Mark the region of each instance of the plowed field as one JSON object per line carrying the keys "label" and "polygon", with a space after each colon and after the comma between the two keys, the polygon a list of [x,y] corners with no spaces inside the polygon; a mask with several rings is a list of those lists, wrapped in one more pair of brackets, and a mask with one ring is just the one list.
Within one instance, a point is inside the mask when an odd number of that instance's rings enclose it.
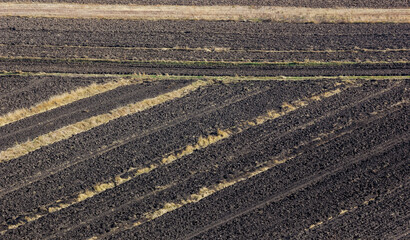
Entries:
{"label": "plowed field", "polygon": [[[0,239],[320,239],[407,239],[409,235],[409,117],[409,23],[289,23],[266,21],[222,21],[77,19],[29,17],[0,17],[0,176]],[[333,7],[407,8],[405,1],[384,2],[322,1],[287,1],[260,1],[253,5]],[[247,1],[215,1],[211,4],[254,4]],[[130,1],[90,1],[81,3],[126,4]],[[164,1],[156,3],[190,5],[192,1]],[[152,1],[131,2],[150,5]],[[198,4],[210,5],[206,0]]]}

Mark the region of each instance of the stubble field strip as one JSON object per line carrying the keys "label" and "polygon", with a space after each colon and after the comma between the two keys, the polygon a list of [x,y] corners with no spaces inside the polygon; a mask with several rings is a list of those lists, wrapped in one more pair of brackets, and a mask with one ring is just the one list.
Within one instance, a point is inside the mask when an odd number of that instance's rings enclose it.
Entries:
{"label": "stubble field strip", "polygon": [[[17,124],[14,124],[7,127],[0,128],[1,132],[4,132],[0,138],[7,142],[11,142],[8,144],[3,144],[2,148],[9,146],[13,142],[21,142],[27,138],[31,138],[42,133],[45,134],[47,129],[39,132],[40,128],[40,124],[47,124],[49,131],[53,125],[50,125],[54,122],[61,121],[61,119],[66,118],[73,114],[77,112],[83,114],[84,109],[78,109],[74,104],[74,112],[70,112],[73,110],[64,109],[59,112],[64,111],[64,114],[58,113],[49,112],[50,116],[42,114],[45,116],[40,115],[38,120],[35,118],[24,119],[25,121],[21,121]],[[135,82],[142,81],[140,76],[135,76],[134,78],[128,79],[123,79],[119,80],[122,86],[125,83],[130,84]],[[92,104],[87,106],[86,112],[93,112],[87,115],[96,114],[93,110]],[[31,131],[34,126],[35,124],[37,134],[33,132],[26,134],[24,132]],[[54,100],[50,101],[51,100],[40,103],[41,106],[46,104],[47,106],[50,102],[54,102]],[[63,97],[66,98],[67,93],[63,94],[52,98],[59,98]],[[70,120],[72,123],[76,118],[78,122],[82,118],[78,118],[78,116],[75,118]],[[55,128],[56,130],[58,126],[63,126],[64,122],[63,122],[57,124]],[[72,99],[71,95],[68,99],[77,101],[75,95]],[[146,80],[155,78],[147,76],[143,78]],[[104,104],[104,101],[98,100],[98,105]],[[38,105],[31,108],[37,109]],[[18,110],[16,111],[21,112],[22,110]],[[19,130],[12,130],[16,128]],[[226,78],[224,81],[228,81]],[[53,116],[57,114],[59,116]],[[112,82],[107,83],[111,84]],[[119,101],[120,99],[115,100]],[[66,103],[61,104],[65,105]]]}
{"label": "stubble field strip", "polygon": [[36,150],[42,147],[68,138],[72,136],[91,129],[98,126],[118,118],[121,117],[139,112],[172,99],[181,97],[190,92],[195,90],[201,86],[205,86],[208,82],[197,82],[182,88],[156,97],[132,104],[115,109],[109,113],[96,116],[62,128],[53,132],[40,136],[30,141],[16,145],[1,152],[0,155],[1,162],[7,161],[27,154],[28,153]]}
{"label": "stubble field strip", "polygon": [[[163,165],[169,164],[176,160],[191,154],[195,151],[216,143],[231,136],[231,135],[240,133],[253,126],[262,124],[267,121],[272,120],[295,110],[299,107],[304,106],[304,103],[296,102],[296,106],[285,104],[285,111],[277,113],[274,111],[269,112],[265,115],[260,116],[248,122],[243,123],[243,125],[234,127],[230,129],[218,130],[216,136],[212,135],[199,138],[197,143],[193,145],[189,145],[179,152],[170,154],[162,159],[159,164],[152,164],[146,167],[139,169],[132,168],[122,174],[115,176],[113,182],[108,182],[98,183],[91,189],[79,194],[68,203],[62,203],[57,205],[57,207],[49,207],[48,210],[50,213],[69,207],[74,204],[77,204],[100,193],[132,180],[142,174],[148,173],[153,170]],[[339,92],[338,89],[333,92],[328,92],[310,97],[317,101],[331,96]],[[26,217],[27,222],[33,221],[43,216],[37,215],[34,217]],[[19,226],[19,224],[10,226],[9,229],[13,229]],[[123,175],[130,175],[126,178],[122,178]],[[56,203],[51,204],[56,206]]]}
{"label": "stubble field strip", "polygon": [[46,112],[21,119],[17,122],[14,122],[0,128],[0,141],[5,142],[0,146],[0,150],[10,147],[17,142],[22,142],[50,132],[66,126],[94,116],[106,113],[120,106],[130,104],[139,100],[156,96],[186,85],[193,82],[189,80],[159,81],[154,81],[144,82],[131,78],[125,80],[121,78],[117,81],[126,81],[135,82],[135,84],[125,85],[99,94],[95,96],[88,97],[68,104]]}
{"label": "stubble field strip", "polygon": [[27,72],[50,72],[100,74],[131,74],[137,72],[143,72],[147,74],[160,74],[181,75],[236,76],[313,76],[358,75],[404,75],[408,74],[409,63],[407,61],[389,62],[319,62],[315,61],[307,62],[220,62],[198,61],[135,61],[131,60],[79,59],[53,59],[31,58],[4,58],[0,60],[0,69],[7,71],[12,71],[16,69]]}
{"label": "stubble field strip", "polygon": [[[170,212],[179,208],[186,204],[195,203],[203,198],[213,194],[217,191],[221,190],[225,187],[227,187],[237,182],[245,180],[244,178],[235,179],[231,182],[223,182],[214,186],[214,188],[209,188],[203,187],[197,194],[193,194],[192,196],[185,200],[181,200],[181,202],[174,203],[162,204],[165,207],[152,212],[150,212],[145,215],[145,220],[137,221],[132,221],[132,223],[124,227],[114,229],[114,233],[115,232],[131,227],[135,227],[145,222],[153,220],[156,218],[161,216],[166,213]],[[254,172],[246,173],[244,174],[250,177],[261,173],[268,168],[267,166],[263,167],[264,163],[261,162],[262,167]],[[286,161],[280,162],[282,161],[274,161],[273,159],[272,164],[276,165],[283,163]],[[342,133],[341,135],[335,138],[345,135]],[[265,164],[269,165],[269,161]],[[333,133],[332,131],[328,133],[329,134]],[[315,142],[319,139],[314,139]],[[108,233],[112,234],[113,232]]]}
{"label": "stubble field strip", "polygon": [[[157,222],[151,226],[147,226],[144,228],[138,233],[135,233],[142,237],[143,239],[143,236],[152,236],[150,237],[156,236],[157,238],[161,238],[161,236],[161,235],[150,235],[155,233],[153,232],[156,231],[160,232],[164,230],[164,231],[168,228],[164,228],[164,223],[169,222],[172,217],[171,215],[167,215],[171,217],[166,218],[168,219],[161,222],[163,223]],[[192,211],[198,212],[197,207],[193,206],[190,211],[189,208],[185,213],[186,215],[189,211],[190,212],[190,216],[194,216],[192,215]],[[176,219],[184,219],[183,214],[177,214],[179,215],[174,217],[175,218],[173,219],[177,221],[181,221]],[[174,227],[179,230],[177,232],[179,233],[185,228],[181,225]],[[394,136],[390,136],[390,138],[394,141],[398,140]],[[171,236],[166,234],[172,234],[169,232],[165,232],[165,235],[162,235],[162,237],[167,236]],[[318,166],[311,165],[312,169],[316,169]],[[202,208],[205,209],[213,209],[213,207],[209,206],[208,208],[206,207]],[[257,189],[256,184],[255,186],[248,188],[251,189]],[[242,192],[239,190],[235,191],[231,191],[232,193],[236,192],[235,196],[236,194],[237,196],[237,192]],[[193,219],[192,221],[200,222],[200,220],[198,219]],[[126,236],[121,236],[124,237],[132,237],[129,235],[124,235]],[[273,179],[276,179],[275,175],[272,175]],[[383,150],[383,147],[379,147],[379,149]],[[365,149],[361,149],[365,151],[367,150]],[[312,171],[313,170],[309,170],[308,172]],[[269,191],[272,192],[277,192],[275,191]],[[254,194],[257,196],[258,196],[258,194]],[[343,160],[341,163],[343,164]],[[196,226],[198,224],[195,224],[195,225]],[[400,113],[403,114],[403,113],[404,112]],[[347,141],[349,141],[348,138]],[[228,209],[230,208],[228,207],[227,207]],[[218,209],[215,210],[218,211]],[[177,233],[176,232],[172,232],[175,233]],[[172,236],[176,237],[173,235],[172,235]],[[225,203],[228,204],[230,203]],[[237,208],[232,208],[235,209]],[[198,216],[200,215],[195,215]],[[226,228],[229,229],[231,228]]]}
{"label": "stubble field strip", "polygon": [[33,106],[28,109],[19,109],[1,116],[0,117],[0,127],[37,114],[47,111],[69,104],[73,102],[112,90],[119,87],[139,83],[130,79],[121,79],[99,84],[94,83],[88,86],[78,88],[67,93],[67,92],[62,94],[50,97],[47,101],[44,101]]}
{"label": "stubble field strip", "polygon": [[[409,5],[406,0],[387,0],[383,1],[371,0],[364,1],[348,0],[341,0],[337,1],[327,0],[274,0],[276,1],[268,0],[259,0],[256,2],[253,0],[238,0],[234,1],[226,0],[203,0],[199,1],[191,0],[32,0],[31,3],[65,3],[88,4],[113,4],[136,5],[183,5],[190,6],[194,5],[207,6],[220,6],[239,5],[252,6],[256,8],[260,6],[271,6],[294,7],[305,7],[328,8],[407,8]],[[24,2],[26,1],[8,0],[0,0],[0,2]]]}
{"label": "stubble field strip", "polygon": [[[108,182],[105,186],[110,186],[110,184]],[[102,185],[103,187],[104,185],[105,184]],[[98,189],[100,189],[99,187]]]}
{"label": "stubble field strip", "polygon": [[99,77],[124,78],[134,78],[140,81],[162,81],[185,80],[221,81],[227,83],[231,82],[250,81],[303,81],[310,80],[314,81],[327,80],[344,80],[348,81],[359,80],[404,80],[410,78],[410,75],[385,76],[375,75],[342,76],[344,75],[336,76],[261,76],[209,76],[203,75],[187,76],[160,74],[154,75],[137,73],[129,74],[94,74],[72,73],[44,72],[2,71],[4,72],[0,72],[0,76],[35,76],[76,77],[86,77],[84,78]]}
{"label": "stubble field strip", "polygon": [[[96,144],[90,152],[90,146],[86,149],[80,152],[82,146],[73,153],[73,157],[68,159],[60,165],[44,170],[43,166],[41,171],[34,174],[32,172],[32,177],[27,178],[27,173],[22,173],[23,180],[16,184],[7,183],[8,187],[0,191],[1,196],[36,182],[70,167],[88,160],[93,157],[98,156],[130,143],[138,139],[150,136],[154,133],[170,128],[194,118],[220,110],[262,92],[267,90],[259,89],[260,90],[255,89],[247,94],[236,96],[232,96],[231,94],[223,95],[222,99],[225,99],[224,103],[215,105],[217,103],[205,99],[201,99],[204,103],[202,107],[187,114],[183,110],[181,114],[177,110],[177,116],[170,121],[160,122],[155,121],[150,125],[142,127],[143,131],[140,130],[138,126],[135,127],[136,133],[130,134],[125,134],[125,136],[119,137],[114,133],[101,128],[98,130],[105,130],[97,135],[101,138],[102,135],[109,142],[103,143],[96,142]],[[17,168],[13,171],[2,172],[4,174],[9,176],[5,179],[11,179],[10,172],[17,173]],[[132,119],[127,119],[124,124],[129,126],[136,123],[132,123]],[[88,139],[93,138],[92,130],[87,138]],[[214,96],[212,100],[220,98],[220,96]],[[115,129],[119,127],[114,124]],[[159,114],[164,114],[161,110]],[[148,121],[150,119],[144,119],[144,121]],[[83,140],[74,140],[76,142]],[[30,161],[30,157],[26,159]],[[20,159],[16,159],[16,161],[20,161]],[[188,105],[188,102],[183,103]]]}
{"label": "stubble field strip", "polygon": [[[374,148],[370,148],[375,152],[362,153],[346,159],[349,162],[335,165],[340,167],[334,170],[331,167],[326,169],[331,171],[320,171],[316,174],[290,185],[290,187],[295,186],[283,194],[279,193],[261,201],[256,201],[255,205],[247,206],[243,206],[231,214],[228,214],[206,226],[191,234],[180,238],[183,239],[204,239],[208,237],[214,237],[217,235],[225,238],[232,229],[238,230],[247,228],[253,223],[259,223],[273,216],[277,216],[286,212],[286,208],[293,211],[289,214],[290,219],[277,218],[268,226],[257,228],[243,234],[249,237],[262,236],[266,237],[265,233],[269,233],[268,235],[276,237],[284,236],[292,238],[297,238],[298,230],[303,230],[303,226],[299,226],[308,219],[310,222],[323,213],[320,213],[321,207],[320,197],[316,194],[321,190],[327,190],[331,192],[325,194],[337,196],[338,202],[329,202],[329,199],[325,199],[326,203],[334,208],[339,209],[351,205],[353,208],[361,198],[370,198],[376,194],[381,195],[373,192],[354,192],[340,177],[353,173],[358,180],[352,184],[356,187],[362,187],[366,186],[366,181],[371,182],[375,179],[388,182],[387,186],[380,186],[380,190],[387,190],[396,187],[403,179],[402,172],[399,179],[390,179],[386,176],[388,171],[396,171],[400,172],[400,167],[404,167],[403,159],[394,159],[397,165],[389,165],[383,169],[383,173],[378,172],[372,175],[368,166],[374,166],[385,152],[392,153],[396,147],[403,147],[408,140],[408,137],[400,140],[396,139],[391,139],[385,143],[378,145]],[[339,182],[343,188],[332,186],[330,180],[333,176],[333,182]],[[342,193],[354,195],[344,199],[337,195]],[[310,191],[312,196],[309,202],[303,201],[303,197],[309,196]],[[363,170],[362,176],[357,172],[361,170],[353,167],[360,166]],[[359,231],[360,235],[367,235],[362,231],[368,228],[363,228],[363,230]],[[302,201],[309,207],[302,208]],[[232,191],[224,196],[228,197],[232,195]],[[215,201],[221,200],[221,196],[216,199],[212,199]],[[404,158],[402,150],[399,157]],[[311,235],[306,238],[316,238]],[[250,183],[248,187],[256,185]],[[386,157],[382,156],[383,160],[386,161]],[[334,194],[330,191],[333,187]],[[169,221],[171,217],[164,219]],[[149,226],[145,229],[149,232]],[[142,230],[139,234],[144,235]],[[367,166],[361,162],[367,163]],[[178,214],[175,218],[182,214]]]}
{"label": "stubble field strip", "polygon": [[[4,115],[15,110],[31,107],[37,103],[44,101],[55,95],[59,95],[65,92],[69,92],[75,89],[88,86],[94,83],[99,84],[114,80],[115,77],[107,77],[103,76],[95,77],[88,77],[48,76],[37,76],[31,75],[31,76],[19,74],[4,74],[4,71],[0,76],[0,96],[1,100],[0,115]],[[41,95],[37,93],[41,91]]]}
{"label": "stubble field strip", "polygon": [[395,23],[410,23],[410,10],[406,8],[398,9],[386,9],[352,8],[345,9],[339,8],[335,9],[329,8],[302,8],[276,7],[262,6],[257,8],[249,6],[174,6],[167,5],[163,6],[159,5],[153,6],[117,5],[100,5],[68,4],[56,3],[52,4],[40,3],[0,3],[0,16],[50,17],[71,18],[94,18],[117,19],[148,20],[222,20],[244,21],[248,20],[288,22],[305,23]]}
{"label": "stubble field strip", "polygon": [[[259,62],[227,61],[189,61],[167,60],[139,60],[117,59],[107,59],[103,58],[99,59],[85,58],[57,58],[37,57],[15,56],[11,57],[5,56],[0,56],[0,60],[7,61],[7,60],[36,61],[51,61],[55,63],[64,62],[74,62],[85,63],[89,62],[94,63],[133,63],[141,66],[158,64],[156,65],[182,66],[186,67],[205,66],[218,66],[222,67],[233,66],[307,66],[318,66],[325,65],[323,66],[342,65],[360,65],[362,62],[348,61],[336,61],[326,62],[311,60],[303,61],[299,62],[289,61],[267,62]],[[371,64],[386,64],[390,63],[392,64],[409,63],[406,61],[369,61],[362,63]]]}

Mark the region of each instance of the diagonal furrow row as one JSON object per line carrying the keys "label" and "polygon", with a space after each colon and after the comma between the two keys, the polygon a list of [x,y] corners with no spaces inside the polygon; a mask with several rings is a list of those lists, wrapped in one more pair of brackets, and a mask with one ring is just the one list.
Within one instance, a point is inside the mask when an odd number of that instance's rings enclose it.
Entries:
{"label": "diagonal furrow row", "polygon": [[[327,98],[341,91],[338,89],[326,92],[307,97],[306,100],[302,100],[296,101],[291,104],[285,102],[282,106],[282,112],[271,111],[248,122],[245,122],[236,127],[222,131],[218,136],[209,136],[206,138],[200,138],[197,144],[193,145],[188,145],[185,149],[178,153],[169,155],[161,160],[159,164],[168,164],[181,157],[185,156],[194,152],[195,150],[200,149],[214,142],[219,141],[229,136],[233,133],[239,133],[246,129],[255,125],[259,125],[269,120],[272,120],[284,115],[306,105],[309,101],[318,101],[323,98]],[[80,194],[70,203],[63,203],[49,209],[50,212],[54,211],[71,206],[71,205],[82,201],[101,192],[128,181],[132,179],[129,175],[127,178],[121,178],[120,175],[114,178],[114,182],[96,184],[93,189]],[[134,171],[136,169],[131,168],[129,172],[133,171],[134,177],[149,171],[159,166],[150,164],[150,166]],[[37,218],[35,217],[30,217],[31,221]]]}
{"label": "diagonal furrow row", "polygon": [[129,85],[137,83],[131,79],[121,79],[121,80],[106,82],[108,83],[96,84],[94,83],[86,87],[82,87],[62,94],[50,97],[47,101],[44,101],[33,106],[28,109],[18,109],[12,112],[10,112],[0,117],[0,127],[34,115],[54,109],[68,104],[78,100],[91,97],[98,94],[112,90],[119,87]]}
{"label": "diagonal furrow row", "polygon": [[[185,205],[190,203],[194,203],[224,188],[232,185],[236,183],[244,180],[255,175],[259,174],[265,171],[278,164],[284,163],[288,160],[293,158],[296,156],[289,156],[289,158],[285,158],[282,156],[282,161],[275,159],[270,162],[260,164],[261,166],[254,171],[249,173],[243,173],[245,175],[231,181],[225,182],[220,183],[212,187],[208,188],[204,187],[199,192],[192,195],[186,200],[182,200],[178,203],[174,203],[164,204],[164,208],[162,208],[153,212],[146,213],[145,220],[133,222],[132,225],[134,227],[139,225],[147,221],[149,221],[161,216],[166,213],[172,211]],[[386,115],[385,114],[381,114],[383,115],[376,118],[380,118]],[[115,227],[114,232],[116,232],[119,230]],[[125,229],[132,226],[131,225],[125,227]],[[342,134],[337,137],[343,136]],[[268,164],[272,164],[271,166]]]}
{"label": "diagonal furrow row", "polygon": [[[100,93],[96,96],[88,97],[60,107],[34,116],[22,119],[19,121],[0,128],[0,141],[6,142],[0,148],[2,150],[13,145],[13,143],[26,141],[28,139],[32,139],[36,137],[88,118],[108,112],[114,109],[146,98],[153,97],[186,85],[190,83],[189,81],[155,82],[146,82],[131,79],[127,80],[120,80],[130,82],[130,85],[122,86],[104,93]],[[138,82],[140,84],[133,84]]]}
{"label": "diagonal furrow row", "polygon": [[[209,102],[209,99],[203,99],[204,103],[202,107],[199,108],[199,110],[195,109],[188,114],[183,115],[176,110],[176,118],[165,121],[159,121],[157,126],[153,120],[153,123],[147,126],[136,126],[136,130],[142,128],[143,130],[132,134],[119,137],[108,130],[103,135],[99,134],[100,137],[104,135],[104,139],[114,139],[106,143],[102,143],[97,142],[95,146],[95,150],[89,151],[90,146],[89,145],[86,152],[81,152],[78,154],[73,153],[73,157],[67,159],[67,161],[53,167],[47,169],[41,168],[42,172],[33,175],[29,177],[22,175],[24,180],[21,180],[16,184],[12,182],[6,189],[0,192],[1,196],[19,189],[29,184],[31,184],[55,174],[63,170],[81,163],[95,157],[97,157],[114,150],[123,146],[132,145],[135,140],[146,138],[155,133],[174,127],[179,124],[183,123],[195,117],[203,116],[227,107],[233,104],[236,104],[253,96],[255,96],[268,90],[269,89],[255,89],[246,94],[237,96],[232,96],[228,94],[225,102],[221,104],[216,105],[215,102]],[[3,173],[6,177],[11,172],[16,173],[7,169],[6,169],[9,173],[5,172]],[[133,124],[132,122],[126,120],[125,124],[128,125]],[[10,179],[15,175],[9,175]],[[167,110],[166,105],[163,110]],[[215,100],[219,98],[211,98]],[[161,116],[161,111],[158,112]],[[99,130],[106,130],[103,128]]]}
{"label": "diagonal furrow row", "polygon": [[[260,122],[262,118],[256,118],[259,119]],[[316,99],[316,97],[312,98],[315,99]],[[328,94],[323,94],[326,95]],[[255,123],[257,122],[256,120]],[[285,107],[284,109],[286,109]],[[330,93],[330,95],[331,95],[331,94]]]}
{"label": "diagonal furrow row", "polygon": [[108,113],[92,117],[49,133],[35,138],[36,139],[19,144],[0,152],[0,162],[8,161],[12,159],[20,157],[36,150],[40,148],[62,140],[67,139],[82,132],[84,132],[118,118],[139,112],[173,99],[182,97],[192,91],[194,91],[200,87],[209,84],[209,82],[203,82],[199,81],[177,90],[152,98],[143,100],[143,101],[132,104],[115,109]]}

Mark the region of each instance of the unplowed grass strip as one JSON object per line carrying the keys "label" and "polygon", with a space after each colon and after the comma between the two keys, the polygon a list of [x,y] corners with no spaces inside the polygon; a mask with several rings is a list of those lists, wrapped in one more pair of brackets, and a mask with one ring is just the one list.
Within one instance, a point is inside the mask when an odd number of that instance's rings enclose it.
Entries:
{"label": "unplowed grass strip", "polygon": [[372,64],[405,64],[409,61],[365,61],[361,62],[349,61],[330,61],[326,62],[313,60],[299,61],[282,61],[268,62],[270,61],[262,62],[228,61],[199,61],[191,60],[193,61],[184,60],[186,61],[170,60],[139,60],[94,58],[62,58],[40,57],[14,56],[0,56],[0,60],[16,60],[39,61],[46,61],[70,63],[116,63],[121,64],[121,63],[145,65],[150,66],[154,64],[159,65],[172,66],[176,65],[189,67],[194,66],[222,66],[220,67],[229,66],[332,66],[349,65]]}
{"label": "unplowed grass strip", "polygon": [[[97,183],[91,188],[77,194],[68,201],[61,202],[61,201],[42,207],[47,209],[51,213],[59,211],[86,200],[115,187],[130,181],[143,174],[146,174],[158,168],[172,163],[177,160],[187,156],[198,150],[207,148],[209,146],[217,143],[232,136],[232,135],[240,133],[250,128],[263,124],[268,121],[278,118],[316,101],[320,101],[323,99],[328,98],[339,93],[344,89],[340,88],[336,88],[336,89],[313,95],[290,103],[286,102],[282,103],[281,111],[271,110],[263,114],[252,119],[226,129],[218,129],[216,135],[200,136],[195,144],[190,144],[179,150],[162,157],[159,162],[154,162],[149,165],[139,168],[132,167],[125,172],[115,176],[111,180],[103,182]],[[22,217],[27,221],[24,222],[30,222],[38,219],[48,214],[32,213]],[[7,229],[14,229],[26,223],[20,222],[13,225],[9,225]],[[352,82],[347,82],[346,88],[356,86],[356,83]]]}
{"label": "unplowed grass strip", "polygon": [[40,136],[32,140],[27,141],[23,143],[19,143],[1,152],[0,153],[0,163],[23,156],[40,148],[71,137],[77,134],[84,132],[113,120],[117,119],[121,117],[137,113],[174,99],[182,97],[202,86],[204,86],[212,83],[212,81],[197,81],[185,87],[160,95],[156,97],[147,99],[111,110],[110,112],[89,118],[79,122],[64,127],[46,134]]}
{"label": "unplowed grass strip", "polygon": [[[41,46],[26,44],[14,44],[13,47],[26,47],[31,48],[35,47],[44,48],[60,49],[64,48],[75,49],[111,49],[132,50],[155,51],[172,51],[207,52],[239,52],[262,53],[336,53],[365,52],[406,52],[410,51],[410,49],[404,48],[393,49],[389,48],[385,49],[374,49],[360,48],[356,47],[352,49],[335,49],[315,50],[311,49],[291,50],[285,50],[263,49],[234,49],[227,47],[211,46],[213,47],[190,47],[186,46],[162,47],[135,47],[127,46],[129,47],[113,46],[84,46],[66,45],[62,46],[54,45],[41,45]],[[4,44],[0,44],[0,47],[10,47],[10,45]]]}
{"label": "unplowed grass strip", "polygon": [[166,80],[170,81],[175,80],[187,80],[220,81],[226,82],[245,81],[303,81],[310,80],[314,81],[323,80],[393,80],[405,80],[410,79],[410,75],[382,76],[372,75],[374,76],[311,76],[307,77],[283,76],[270,76],[266,77],[260,76],[257,77],[253,76],[234,76],[236,77],[228,76],[194,76],[196,75],[189,76],[167,75],[153,75],[137,73],[131,74],[92,74],[70,73],[63,73],[51,72],[47,73],[43,72],[11,72],[3,71],[5,72],[0,72],[0,76],[50,76],[73,77],[101,77],[124,78],[131,78],[144,81],[162,81]]}
{"label": "unplowed grass strip", "polygon": [[258,7],[252,6],[187,6],[165,5],[148,6],[128,5],[100,5],[94,4],[90,5],[82,4],[54,3],[52,4],[44,3],[0,3],[0,16],[52,17],[69,18],[93,18],[126,19],[165,20],[232,20],[236,21],[245,20],[250,20],[259,21],[263,20],[283,22],[310,23],[357,23],[361,22],[370,23],[410,23],[410,9],[382,9],[360,8],[326,8],[282,7],[262,6]]}
{"label": "unplowed grass strip", "polygon": [[71,103],[82,99],[91,97],[95,95],[103,93],[117,88],[123,86],[131,85],[136,83],[136,81],[132,79],[120,79],[100,84],[94,83],[88,86],[78,88],[70,92],[66,92],[62,94],[53,96],[47,100],[39,103],[27,109],[27,108],[18,109],[12,112],[7,113],[0,117],[0,127],[25,118],[48,111]]}

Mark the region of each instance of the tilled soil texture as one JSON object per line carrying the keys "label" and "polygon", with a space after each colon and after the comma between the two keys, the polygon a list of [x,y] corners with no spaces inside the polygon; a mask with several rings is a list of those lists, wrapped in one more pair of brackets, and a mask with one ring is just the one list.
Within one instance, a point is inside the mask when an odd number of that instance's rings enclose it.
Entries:
{"label": "tilled soil texture", "polygon": [[164,60],[199,61],[203,60],[212,61],[259,62],[272,62],[291,61],[302,62],[307,60],[322,61],[348,61],[352,62],[375,61],[408,61],[410,58],[410,51],[407,49],[384,49],[386,50],[370,49],[334,50],[284,50],[280,51],[272,50],[239,50],[219,48],[208,48],[188,49],[183,47],[150,49],[151,48],[115,47],[66,46],[51,46],[15,45],[0,45],[0,52],[10,57],[17,57],[22,56],[48,58],[78,58],[105,59],[142,60]]}
{"label": "tilled soil texture", "polygon": [[[181,87],[191,81],[159,81],[157,82],[151,82],[137,83],[133,85],[124,87],[119,87],[113,90],[88,98],[77,101],[59,108],[29,117],[23,119],[0,128],[0,142],[4,142],[0,148],[1,151],[17,142],[22,142],[28,139],[32,139],[42,134],[44,134],[62,127],[82,120],[87,118],[107,112],[118,107],[160,94]],[[75,81],[76,79],[66,78],[66,81]]]}
{"label": "tilled soil texture", "polygon": [[342,75],[347,76],[383,75],[387,76],[392,75],[408,75],[410,63],[406,62],[385,63],[298,63],[249,63],[209,62],[166,62],[112,61],[101,60],[91,61],[83,59],[68,60],[58,59],[26,59],[0,58],[0,70],[7,71],[13,71],[17,69],[24,72],[37,72],[76,73],[99,74],[131,74],[135,73],[156,74],[184,75],[205,76],[338,76]]}
{"label": "tilled soil texture", "polygon": [[264,22],[199,21],[145,21],[68,19],[7,17],[0,22],[0,30],[2,34],[0,41],[0,56],[15,56],[65,58],[129,59],[144,60],[205,60],[250,61],[303,61],[307,60],[326,61],[396,61],[409,59],[408,41],[410,29],[408,24],[299,24]]}
{"label": "tilled soil texture", "polygon": [[[409,80],[360,80],[352,81],[330,80],[306,81],[245,81],[233,82],[215,81],[192,92],[184,97],[172,100],[136,114],[126,116],[14,159],[0,163],[0,186],[1,216],[0,223],[3,239],[16,239],[28,237],[35,239],[189,239],[225,239],[229,238],[268,239],[312,239],[332,236],[333,231],[346,238],[391,238],[406,234],[407,215],[405,195],[409,191],[408,178],[409,132],[407,118],[409,99],[408,90]],[[161,82],[143,87],[161,90]],[[192,83],[180,81],[176,88]],[[78,110],[86,109],[86,105],[78,104]],[[87,105],[100,100],[93,97]],[[367,221],[372,228],[362,227]]]}
{"label": "tilled soil texture", "polygon": [[[101,4],[124,4],[147,5],[156,5],[160,4],[165,5],[240,5],[263,6],[311,7],[320,8],[349,7],[374,8],[406,8],[410,6],[407,0],[387,0],[383,1],[371,0],[298,0],[237,0],[234,1],[230,0],[160,0],[31,0],[30,2],[64,3]],[[0,0],[0,2],[21,2],[23,1],[11,0]]]}
{"label": "tilled soil texture", "polygon": [[106,77],[81,77],[37,76],[18,76],[20,75],[13,76],[7,75],[9,76],[0,76],[0,116],[6,113],[17,109],[30,107],[36,103],[46,100],[52,96],[71,91],[81,87],[87,86],[93,83],[103,83],[113,79],[112,78]]}

